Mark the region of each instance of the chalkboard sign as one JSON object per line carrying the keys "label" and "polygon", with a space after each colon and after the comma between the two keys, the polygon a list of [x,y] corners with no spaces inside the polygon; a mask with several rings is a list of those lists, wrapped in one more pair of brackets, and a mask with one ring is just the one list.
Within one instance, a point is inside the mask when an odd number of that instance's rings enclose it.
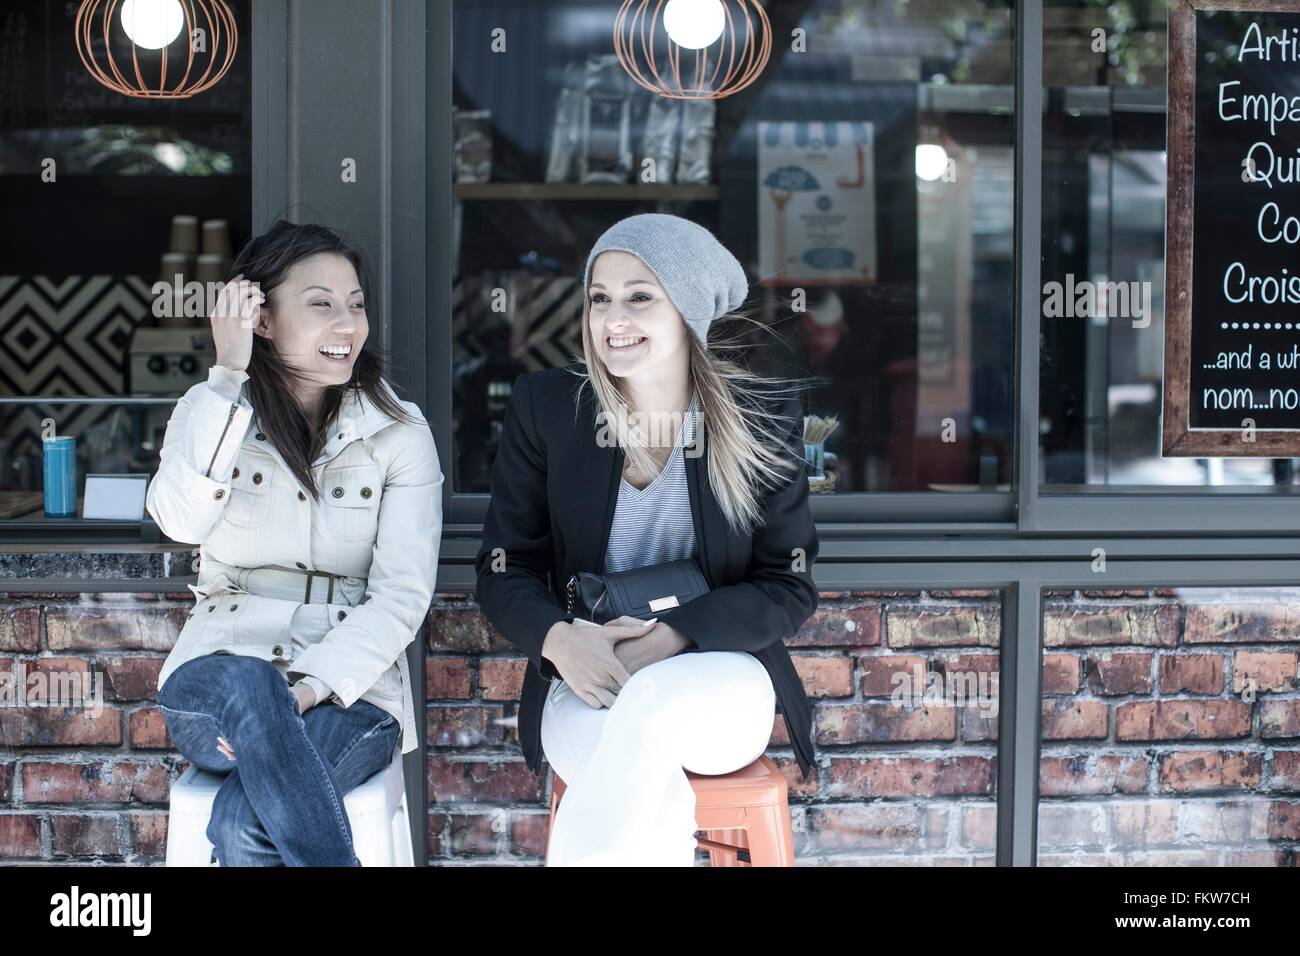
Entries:
{"label": "chalkboard sign", "polygon": [[1300,455],[1300,0],[1174,0],[1169,18],[1168,189],[1166,241],[1166,301],[1163,451],[1166,456],[1263,457]]}

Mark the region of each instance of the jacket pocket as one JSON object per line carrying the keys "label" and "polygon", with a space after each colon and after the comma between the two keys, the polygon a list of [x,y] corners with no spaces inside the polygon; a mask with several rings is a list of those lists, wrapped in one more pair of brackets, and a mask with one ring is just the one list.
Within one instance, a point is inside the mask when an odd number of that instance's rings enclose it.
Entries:
{"label": "jacket pocket", "polygon": [[238,653],[259,658],[273,663],[279,661],[290,662],[297,656],[292,632],[293,620],[301,605],[297,601],[243,593],[225,596],[227,600],[224,619],[227,623],[231,643]]}
{"label": "jacket pocket", "polygon": [[245,450],[240,456],[232,472],[230,498],[223,514],[224,520],[236,527],[248,529],[256,528],[266,523],[270,515],[271,505],[271,487],[277,466],[274,459],[268,455]]}
{"label": "jacket pocket", "polygon": [[321,476],[326,528],[337,540],[354,542],[359,541],[373,541],[377,535],[377,523],[382,491],[382,477],[378,463],[340,466],[327,471]]}

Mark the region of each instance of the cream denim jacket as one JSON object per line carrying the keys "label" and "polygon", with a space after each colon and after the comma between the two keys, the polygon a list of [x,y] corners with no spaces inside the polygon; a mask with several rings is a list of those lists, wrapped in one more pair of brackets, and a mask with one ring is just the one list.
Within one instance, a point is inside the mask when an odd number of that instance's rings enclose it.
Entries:
{"label": "cream denim jacket", "polygon": [[[289,680],[301,679],[314,689],[319,704],[331,699],[347,708],[360,698],[371,701],[401,720],[401,753],[417,749],[415,715],[405,650],[421,626],[434,593],[442,524],[442,472],[429,424],[414,402],[401,402],[419,421],[419,425],[392,419],[366,399],[347,393],[327,444],[312,466],[322,499],[315,501],[301,486],[265,435],[257,431],[247,393],[248,374],[214,365],[206,383],[196,384],[179,400],[168,423],[158,472],[147,490],[146,507],[164,533],[176,541],[199,545],[198,584],[189,586],[198,599],[158,677],[159,689],[174,670],[192,658],[219,651],[256,656],[272,663]],[[263,566],[342,574],[329,601],[304,604],[309,577],[282,573],[275,589],[257,582]],[[326,594],[327,578],[310,578],[313,597]]]}

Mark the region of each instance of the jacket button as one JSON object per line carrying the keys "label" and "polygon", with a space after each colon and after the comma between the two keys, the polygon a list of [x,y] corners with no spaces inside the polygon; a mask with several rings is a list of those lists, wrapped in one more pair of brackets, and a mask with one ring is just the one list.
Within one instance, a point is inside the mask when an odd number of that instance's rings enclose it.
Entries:
{"label": "jacket button", "polygon": [[306,566],[304,563],[300,562],[295,562],[297,567],[302,570],[306,570]]}
{"label": "jacket button", "polygon": [[303,492],[299,491],[297,494],[298,500],[302,501],[306,501],[306,496]]}
{"label": "jacket button", "polygon": [[217,489],[214,493],[214,499],[221,500],[225,495],[225,489]]}
{"label": "jacket button", "polygon": [[215,611],[215,605],[209,605],[207,609],[210,613],[211,612]]}
{"label": "jacket button", "polygon": [[266,441],[266,436],[263,432],[258,432],[255,436],[257,440],[262,441]]}
{"label": "jacket button", "polygon": [[360,492],[361,497],[368,499],[372,496],[372,490],[368,487],[363,487]]}
{"label": "jacket button", "polygon": [[340,487],[335,487],[332,491],[332,496],[335,498],[341,498],[344,494],[344,490]]}
{"label": "jacket button", "polygon": [[272,652],[274,656],[278,657],[283,655],[283,648],[280,644],[273,647]]}
{"label": "jacket button", "polygon": [[239,467],[234,467],[232,474],[232,478],[238,478],[240,474]]}
{"label": "jacket button", "polygon": [[254,484],[260,484],[262,481],[262,474],[259,472],[253,474],[252,480]]}
{"label": "jacket button", "polygon": [[340,611],[338,617],[339,620],[341,621],[347,617],[346,612],[342,611]]}
{"label": "jacket button", "polygon": [[229,608],[232,612],[236,611],[239,605],[236,603],[232,603]]}

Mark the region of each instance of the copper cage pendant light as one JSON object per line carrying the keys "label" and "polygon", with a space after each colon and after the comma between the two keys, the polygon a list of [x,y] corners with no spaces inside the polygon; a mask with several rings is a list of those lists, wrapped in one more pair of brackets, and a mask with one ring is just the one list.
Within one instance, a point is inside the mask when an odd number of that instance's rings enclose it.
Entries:
{"label": "copper cage pendant light", "polygon": [[613,34],[614,51],[625,70],[642,87],[663,97],[692,100],[719,99],[737,92],[752,84],[769,61],[772,44],[770,21],[762,5],[754,0],[657,0],[650,11],[650,0],[624,0],[616,18]]}
{"label": "copper cage pendant light", "polygon": [[[230,70],[239,43],[235,17],[226,0],[82,0],[75,17],[74,32],[78,53],[87,71],[102,85],[125,96],[153,99],[184,99],[210,89]],[[169,87],[169,53],[174,80]],[[129,60],[124,59],[125,46],[130,46]]]}

